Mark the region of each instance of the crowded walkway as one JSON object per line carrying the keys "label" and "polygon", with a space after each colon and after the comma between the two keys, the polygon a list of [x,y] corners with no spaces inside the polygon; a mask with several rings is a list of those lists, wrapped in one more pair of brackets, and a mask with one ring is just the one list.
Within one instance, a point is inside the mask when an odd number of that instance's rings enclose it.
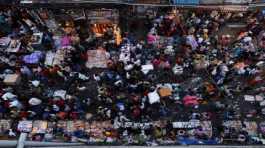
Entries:
{"label": "crowded walkway", "polygon": [[[0,115],[1,137],[9,139],[17,138],[21,132],[29,133],[28,139],[34,141],[55,141],[74,142],[81,141],[93,145],[145,145],[154,146],[158,145],[237,144],[264,144],[265,129],[265,95],[265,41],[264,14],[260,12],[235,12],[183,10],[179,9],[169,9],[152,16],[148,14],[144,24],[147,31],[142,28],[143,33],[139,35],[139,27],[129,28],[130,32],[122,31],[117,17],[113,16],[117,11],[106,12],[115,22],[98,22],[77,16],[75,11],[42,9],[37,11],[12,7],[0,10]],[[227,29],[231,23],[245,24],[239,28]]]}

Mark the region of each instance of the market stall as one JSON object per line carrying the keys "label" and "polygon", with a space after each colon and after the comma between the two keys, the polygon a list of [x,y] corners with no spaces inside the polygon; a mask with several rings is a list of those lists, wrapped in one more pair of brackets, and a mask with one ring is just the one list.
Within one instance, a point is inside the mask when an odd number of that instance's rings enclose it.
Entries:
{"label": "market stall", "polygon": [[114,39],[116,44],[120,44],[121,40],[121,34],[120,29],[118,25],[119,21],[119,11],[115,9],[96,9],[94,10],[90,10],[86,11],[87,18],[90,22],[91,26],[91,30],[95,33],[97,37],[103,37],[104,35],[111,36],[113,35],[116,38]]}

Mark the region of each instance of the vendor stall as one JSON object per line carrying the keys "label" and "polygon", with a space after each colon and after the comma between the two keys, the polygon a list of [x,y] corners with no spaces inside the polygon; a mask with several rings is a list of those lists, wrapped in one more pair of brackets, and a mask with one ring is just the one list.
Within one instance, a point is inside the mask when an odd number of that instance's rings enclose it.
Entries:
{"label": "vendor stall", "polygon": [[116,38],[114,39],[116,44],[120,44],[121,40],[121,34],[119,26],[118,28],[119,18],[119,14],[118,10],[114,9],[96,9],[94,10],[90,10],[86,11],[87,18],[90,22],[91,26],[91,30],[95,33],[97,37],[102,37],[105,35],[112,35]]}

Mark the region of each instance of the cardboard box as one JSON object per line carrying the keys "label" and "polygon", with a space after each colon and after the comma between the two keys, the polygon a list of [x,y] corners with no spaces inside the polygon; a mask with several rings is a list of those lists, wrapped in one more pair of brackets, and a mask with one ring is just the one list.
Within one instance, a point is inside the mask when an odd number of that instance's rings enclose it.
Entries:
{"label": "cardboard box", "polygon": [[4,81],[3,82],[7,85],[18,85],[21,81],[21,76],[17,74],[8,74],[7,76],[6,74]]}
{"label": "cardboard box", "polygon": [[163,97],[167,97],[172,95],[172,91],[168,88],[160,88],[158,91],[160,96]]}

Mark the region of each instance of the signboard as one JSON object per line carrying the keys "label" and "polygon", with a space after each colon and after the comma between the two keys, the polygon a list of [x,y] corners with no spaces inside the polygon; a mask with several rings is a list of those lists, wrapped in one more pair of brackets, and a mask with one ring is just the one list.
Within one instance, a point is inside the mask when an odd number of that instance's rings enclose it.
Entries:
{"label": "signboard", "polygon": [[132,122],[128,121],[126,122],[114,122],[114,128],[125,128],[140,129],[147,129],[151,128],[151,126],[161,127],[161,128],[166,126],[166,124],[162,121],[145,122],[144,123],[136,122]]}
{"label": "signboard", "polygon": [[198,121],[190,121],[188,122],[173,122],[173,128],[195,128],[200,126],[200,122]]}
{"label": "signboard", "polygon": [[[128,121],[126,122],[122,122],[114,121],[114,124],[111,123],[111,121],[103,121],[99,122],[95,121],[91,122],[87,122],[82,120],[70,121],[65,121],[51,122],[39,120],[35,120],[37,121],[20,121],[18,125],[18,131],[23,132],[30,132],[33,134],[53,134],[55,129],[58,129],[55,131],[59,131],[62,133],[72,133],[79,130],[84,131],[87,133],[92,134],[102,134],[104,129],[121,128],[144,129],[148,129],[152,127],[158,127],[165,128],[167,124],[167,122],[166,121],[162,121],[142,122],[132,122]],[[173,128],[179,129],[192,130],[197,129],[201,129],[200,132],[202,132],[209,137],[213,136],[212,135],[212,126],[211,121],[207,121],[191,120],[192,121],[182,122],[172,122]],[[7,130],[10,129],[11,124],[10,124],[9,120],[0,120],[0,127]],[[257,124],[253,123],[248,123],[247,128],[247,130],[248,128],[250,133],[255,133],[256,130],[257,132]]]}
{"label": "signboard", "polygon": [[24,132],[31,132],[32,128],[32,121],[20,121],[17,128],[19,130],[17,131]]}
{"label": "signboard", "polygon": [[46,133],[47,128],[48,126],[48,122],[47,121],[43,121],[37,120],[33,122],[33,126],[32,133],[35,134],[42,134]]}
{"label": "signboard", "polygon": [[242,124],[240,120],[234,120],[232,121],[224,121],[223,124],[224,127],[231,128],[231,127],[235,129],[237,130],[235,131],[238,131],[242,129]]}
{"label": "signboard", "polygon": [[257,134],[258,126],[256,122],[252,121],[244,121],[244,123],[246,130],[248,133],[248,135],[253,136],[257,136]]}
{"label": "signboard", "polygon": [[123,128],[127,128],[140,129],[147,129],[151,127],[152,123],[138,123],[130,122],[126,122],[121,125]]}
{"label": "signboard", "polygon": [[67,132],[71,133],[72,132],[79,130],[85,130],[85,122],[80,120],[76,121],[68,121],[67,124]]}
{"label": "signboard", "polygon": [[56,130],[56,123],[52,122],[48,122],[46,132],[48,134],[52,134],[54,130],[55,128]]}
{"label": "signboard", "polygon": [[200,121],[200,126],[203,132],[204,134],[205,132],[205,135],[209,136],[207,137],[212,137],[212,125],[211,121],[202,121],[201,123]]}
{"label": "signboard", "polygon": [[11,120],[0,120],[0,134],[3,134],[11,128]]}

